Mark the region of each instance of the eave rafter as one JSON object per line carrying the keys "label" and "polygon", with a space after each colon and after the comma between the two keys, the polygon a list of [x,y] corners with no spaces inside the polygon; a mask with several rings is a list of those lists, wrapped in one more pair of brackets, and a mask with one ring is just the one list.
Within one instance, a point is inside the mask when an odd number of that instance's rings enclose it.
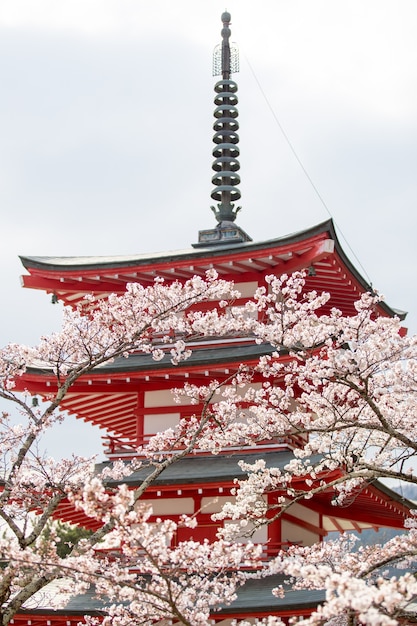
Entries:
{"label": "eave rafter", "polygon": [[[314,502],[314,510],[326,517],[334,524],[336,529],[340,530],[344,530],[342,523],[344,521],[349,523],[353,528],[356,523],[360,531],[362,525],[369,527],[372,522],[380,527],[403,528],[404,520],[410,515],[410,508],[399,500],[394,500],[390,491],[388,495],[382,491],[383,485],[379,488],[369,485],[355,492],[347,503],[335,507],[333,504],[333,498],[334,494],[332,490],[326,491],[320,494],[316,494]],[[372,520],[369,519],[369,509],[370,505],[374,514]],[[306,507],[311,508],[311,502],[309,500],[304,503]]]}
{"label": "eave rafter", "polygon": [[86,275],[58,277],[33,275],[23,277],[25,286],[44,290],[55,295],[59,299],[74,307],[88,293],[94,293],[97,298],[105,298],[110,293],[123,294],[128,282],[140,282],[143,286],[152,285],[157,274],[169,282],[174,278],[186,280],[197,274],[203,276],[210,267],[214,268],[222,278],[238,282],[255,282],[262,283],[268,274],[273,273],[277,275],[288,274],[301,269],[309,269],[311,273],[306,280],[306,290],[327,291],[331,292],[331,298],[325,310],[335,307],[340,309],[349,316],[355,313],[354,304],[363,291],[363,287],[356,278],[347,269],[334,251],[333,241],[324,239],[300,250],[275,253],[271,251],[262,251],[262,259],[259,252],[243,260],[230,258],[217,260],[211,263],[172,267],[167,270],[149,268],[149,273],[135,271],[120,273],[118,272],[111,276],[108,270],[101,276],[96,273],[94,277]]}
{"label": "eave rafter", "polygon": [[289,513],[284,513],[282,517],[285,520],[294,525],[299,526],[323,538],[327,533],[324,529],[319,526],[313,524],[303,519],[301,519]]}

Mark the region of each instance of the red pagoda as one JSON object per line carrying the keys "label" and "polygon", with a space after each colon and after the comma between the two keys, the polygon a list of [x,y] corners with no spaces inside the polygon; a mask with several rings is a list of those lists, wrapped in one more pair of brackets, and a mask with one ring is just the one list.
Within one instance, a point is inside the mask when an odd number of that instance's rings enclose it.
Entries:
{"label": "red pagoda", "polygon": [[[20,257],[27,272],[23,277],[24,287],[46,291],[55,300],[74,307],[89,292],[102,299],[113,293],[122,294],[131,281],[150,286],[158,275],[167,281],[186,280],[214,268],[221,278],[234,281],[242,295],[239,304],[244,304],[264,282],[267,275],[307,270],[306,290],[328,291],[332,295],[325,308],[338,307],[346,317],[355,313],[354,302],[370,287],[347,258],[340,245],[332,222],[328,221],[292,235],[255,243],[235,222],[239,208],[235,204],[240,198],[239,186],[237,86],[230,76],[237,68],[236,52],[230,44],[230,14],[222,14],[222,41],[215,51],[215,73],[222,76],[215,86],[213,192],[216,227],[199,232],[198,242],[185,251],[122,257]],[[154,434],[175,424],[195,411],[195,407],[174,402],[170,390],[187,382],[199,384],[210,379],[224,381],[243,364],[255,365],[260,356],[271,351],[269,345],[258,345],[246,337],[207,339],[195,344],[190,358],[174,368],[168,359],[154,362],[149,355],[137,354],[105,366],[78,380],[62,402],[62,409],[102,429],[107,462],[135,457],[138,449]],[[177,519],[183,513],[198,515],[198,528],[180,530],[177,539],[214,540],[220,522],[213,522],[212,517],[229,498],[234,479],[243,475],[237,463],[242,457],[250,463],[262,457],[268,466],[284,467],[292,457],[294,441],[277,439],[236,450],[229,449],[214,457],[197,453],[166,469],[147,492],[146,498],[152,505],[155,517]],[[280,519],[255,533],[254,540],[263,544],[265,558],[274,555],[283,546],[293,543],[308,545],[321,541],[329,532],[384,527],[401,528],[409,510],[402,499],[378,482],[373,482],[347,507],[333,507],[331,491],[296,505]],[[283,599],[273,597],[270,592],[277,581],[253,581],[243,588],[232,605],[213,615],[216,624],[226,626],[232,619],[257,618],[272,614],[287,617],[308,615],[323,598],[322,592],[292,591]],[[95,614],[94,597],[84,596],[71,600],[65,609],[51,613],[47,607],[24,611],[14,619],[14,623],[48,626],[75,625],[85,613]],[[33,395],[47,397],[56,383],[53,374],[34,369],[25,374],[24,384]],[[61,520],[94,528],[94,523],[68,505],[60,508]],[[139,470],[127,480],[132,489],[145,478],[144,470]],[[383,316],[402,315],[381,302],[378,313]]]}

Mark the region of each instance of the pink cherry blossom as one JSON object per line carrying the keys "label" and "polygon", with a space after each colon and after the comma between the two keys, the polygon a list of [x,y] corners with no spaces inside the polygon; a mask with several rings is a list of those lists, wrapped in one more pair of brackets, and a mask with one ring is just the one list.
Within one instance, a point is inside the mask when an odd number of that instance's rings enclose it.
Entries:
{"label": "pink cherry blossom", "polygon": [[[0,583],[0,625],[6,626],[17,612],[53,581],[62,582],[62,591],[55,599],[56,603],[93,586],[106,608],[105,618],[86,618],[91,625],[99,622],[109,626],[150,625],[164,619],[191,626],[205,626],[214,613],[234,601],[237,589],[253,577],[283,576],[293,588],[324,589],[327,598],[303,623],[310,624],[398,624],[412,612],[417,586],[413,573],[417,552],[416,519],[410,512],[403,534],[384,544],[355,549],[348,535],[332,542],[289,547],[266,563],[261,558],[262,547],[251,542],[251,535],[259,528],[273,523],[295,506],[331,491],[334,506],[344,507],[364,489],[378,480],[388,479],[415,485],[417,480],[414,461],[417,447],[417,338],[404,335],[399,320],[378,315],[379,295],[365,293],[357,303],[355,316],[345,317],[337,309],[323,315],[323,305],[330,299],[327,293],[306,293],[303,273],[280,277],[266,276],[266,283],[244,307],[232,306],[239,295],[234,287],[209,270],[206,277],[168,284],[158,278],[152,286],[129,285],[125,294],[98,300],[89,295],[77,310],[65,309],[62,331],[42,339],[38,347],[11,345],[0,351],[0,395],[18,410],[21,424],[3,412],[0,424],[0,514],[5,531],[0,540],[0,558],[4,566]],[[114,359],[137,353],[150,354],[156,362],[168,354],[174,367],[189,358],[194,344],[213,337],[238,338],[272,346],[269,354],[260,358],[254,368],[239,364],[225,381],[207,380],[205,385],[187,384],[172,393],[180,400],[184,395],[195,413],[150,439],[132,462],[118,462],[96,474],[92,460],[74,456],[59,462],[39,452],[41,435],[65,417],[58,407],[77,380]],[[173,541],[180,528],[195,528],[197,515],[155,518],[144,496],[165,469],[191,453],[222,454],[233,448],[243,474],[236,481],[230,498],[212,518],[221,527],[215,542]],[[58,556],[56,530],[45,533],[48,522],[58,516],[64,503],[89,521],[95,532],[88,538],[77,541],[66,558]],[[244,452],[264,442],[284,442],[293,449],[293,457],[285,466],[271,467],[262,459],[249,463]],[[56,387],[40,406],[32,406],[25,377],[29,367],[42,368],[55,375]],[[124,482],[134,471],[146,467],[149,475],[136,489],[129,489]],[[270,616],[254,622],[266,626],[283,624],[273,609]],[[275,596],[285,596],[286,584],[275,588]]]}

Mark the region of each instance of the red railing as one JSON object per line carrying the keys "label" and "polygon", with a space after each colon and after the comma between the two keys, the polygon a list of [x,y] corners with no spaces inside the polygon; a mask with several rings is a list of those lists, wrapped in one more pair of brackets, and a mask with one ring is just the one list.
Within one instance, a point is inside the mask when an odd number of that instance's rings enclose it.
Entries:
{"label": "red railing", "polygon": [[[141,455],[141,448],[146,446],[149,442],[149,440],[157,434],[149,433],[142,436],[135,441],[128,439],[115,437],[110,435],[101,437],[103,438],[104,451],[107,456],[112,459],[120,458],[127,459]],[[241,449],[263,448],[264,452],[267,448],[275,449],[278,447],[284,447],[292,449],[305,445],[305,440],[303,436],[299,435],[290,435],[283,437],[279,437],[272,439],[267,439],[259,441],[254,440],[253,444],[242,443]],[[174,447],[175,450],[181,450],[184,446],[179,444]]]}
{"label": "red railing", "polygon": [[[288,548],[296,545],[300,545],[300,542],[290,542],[279,542],[262,544],[261,562],[263,563],[267,562],[279,554],[279,552],[288,550]],[[112,548],[97,548],[96,551],[97,556],[101,555],[111,560],[122,559],[121,548],[114,547]],[[145,558],[146,554],[145,550],[138,549],[135,557],[139,560],[141,557]],[[129,557],[122,557],[127,561]],[[140,563],[136,566],[140,569]]]}

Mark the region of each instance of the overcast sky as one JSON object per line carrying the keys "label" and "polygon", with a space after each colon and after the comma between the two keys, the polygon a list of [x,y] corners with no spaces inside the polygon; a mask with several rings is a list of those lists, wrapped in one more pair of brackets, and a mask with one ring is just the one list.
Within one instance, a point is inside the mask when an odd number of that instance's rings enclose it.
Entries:
{"label": "overcast sky", "polygon": [[[212,50],[220,42],[221,18],[226,2],[217,0],[2,0],[0,7],[0,168],[2,307],[1,345],[11,341],[29,343],[58,326],[60,311],[45,294],[20,289],[18,255],[106,255],[182,249],[197,241],[198,230],[215,226],[210,207],[213,103]],[[355,265],[393,307],[409,311],[408,327],[417,333],[416,252],[417,214],[417,4],[416,0],[231,0],[226,5],[232,16],[232,38],[240,48],[239,93],[242,209],[237,223],[256,240],[279,237],[326,220],[331,213],[339,229],[342,245]],[[281,125],[327,207],[323,205],[281,133]]]}

